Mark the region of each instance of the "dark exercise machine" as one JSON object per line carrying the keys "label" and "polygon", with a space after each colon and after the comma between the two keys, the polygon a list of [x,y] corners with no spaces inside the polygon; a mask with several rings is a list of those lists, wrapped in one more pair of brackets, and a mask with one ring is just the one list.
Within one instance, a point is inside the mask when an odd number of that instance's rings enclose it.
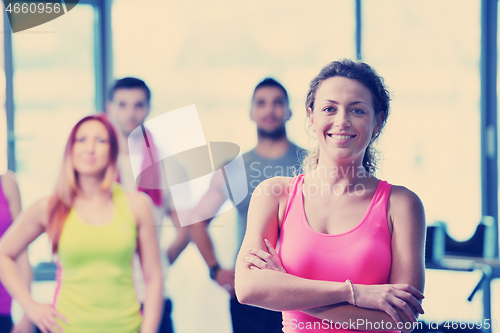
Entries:
{"label": "dark exercise machine", "polygon": [[[482,289],[483,293],[483,320],[487,319],[491,322],[491,281],[495,278],[500,278],[500,259],[495,258],[495,246],[494,219],[489,216],[484,216],[470,239],[461,242],[454,239],[448,235],[445,222],[438,222],[434,225],[427,227],[426,245],[425,254],[426,268],[459,271],[474,271],[478,270],[482,272],[482,276],[480,280],[469,296],[468,301],[472,300],[477,291]],[[491,324],[489,328],[482,328],[483,333],[492,333]]]}

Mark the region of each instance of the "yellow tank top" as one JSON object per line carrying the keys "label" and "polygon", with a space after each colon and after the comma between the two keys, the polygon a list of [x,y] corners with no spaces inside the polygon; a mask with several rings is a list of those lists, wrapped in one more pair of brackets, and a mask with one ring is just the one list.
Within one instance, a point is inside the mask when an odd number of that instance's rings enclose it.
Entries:
{"label": "yellow tank top", "polygon": [[54,307],[69,320],[68,324],[59,321],[65,333],[126,333],[139,332],[142,319],[140,312],[140,306],[136,299],[133,285],[131,260],[136,249],[137,239],[137,226],[125,193],[118,184],[114,184],[112,188],[114,211],[112,220],[104,225],[91,225],[82,221],[73,207],[70,212],[62,230],[58,248],[59,259],[58,263],[57,284],[54,300]]}

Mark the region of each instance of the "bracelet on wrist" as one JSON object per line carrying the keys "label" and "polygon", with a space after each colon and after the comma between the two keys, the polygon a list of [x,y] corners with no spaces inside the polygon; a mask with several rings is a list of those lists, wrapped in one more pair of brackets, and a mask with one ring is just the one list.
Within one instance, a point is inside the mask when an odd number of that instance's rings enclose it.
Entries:
{"label": "bracelet on wrist", "polygon": [[350,303],[354,306],[356,306],[354,292],[353,286],[353,282],[350,280],[348,279],[344,282],[347,283],[348,283],[351,291],[352,299],[352,303]]}
{"label": "bracelet on wrist", "polygon": [[214,266],[209,267],[209,275],[212,280],[216,280],[216,275],[218,271],[220,268],[219,264],[212,265]]}

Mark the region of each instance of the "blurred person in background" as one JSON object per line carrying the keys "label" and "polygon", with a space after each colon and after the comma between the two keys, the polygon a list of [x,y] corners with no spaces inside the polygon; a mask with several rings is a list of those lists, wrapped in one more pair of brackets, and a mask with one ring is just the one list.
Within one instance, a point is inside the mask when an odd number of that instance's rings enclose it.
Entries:
{"label": "blurred person in background", "polygon": [[[104,114],[86,116],[74,126],[67,141],[62,164],[55,189],[52,196],[40,199],[19,216],[0,242],[0,279],[13,297],[17,299],[33,323],[44,333],[63,331],[67,333],[91,332],[156,333],[162,310],[162,276],[151,199],[143,193],[135,191],[125,191],[115,182],[118,151],[118,139],[112,125]],[[53,305],[41,304],[33,300],[14,263],[33,240],[46,231],[52,243],[52,250],[58,257],[57,285]],[[146,285],[146,294],[142,311],[134,290],[132,278],[132,258],[137,249],[139,254]]]}
{"label": "blurred person in background", "polygon": [[[0,175],[0,239],[11,225],[21,211],[21,199],[18,185],[14,175],[11,171],[3,175]],[[13,333],[31,333],[34,327],[25,314],[20,322],[14,326],[11,316],[11,310],[12,298],[4,286],[0,282],[0,332]],[[19,255],[16,263],[22,282],[29,291],[31,288],[32,272],[28,258],[27,249]]]}
{"label": "blurred person in background", "polygon": [[403,186],[394,186],[375,177],[376,155],[373,145],[385,125],[389,112],[390,97],[382,78],[366,63],[343,60],[330,63],[311,82],[306,101],[307,115],[318,144],[305,160],[304,174],[293,177],[276,177],[261,184],[252,199],[249,211],[247,232],[236,262],[236,293],[241,303],[283,311],[283,332],[334,332],[339,330],[353,332],[378,330],[387,331],[411,331],[419,313],[423,313],[424,265],[425,219],[423,206],[418,196]]}
{"label": "blurred person in background", "polygon": [[[118,157],[118,180],[124,189],[136,190],[144,192],[150,196],[154,204],[153,211],[160,241],[162,269],[165,283],[166,281],[168,265],[173,263],[190,242],[188,228],[180,227],[178,217],[169,191],[158,188],[160,183],[166,183],[158,163],[154,164],[147,169],[147,175],[141,174],[141,178],[135,181],[131,162],[143,163],[149,159],[149,152],[143,147],[144,157],[142,161],[131,161],[129,151],[129,144],[142,145],[145,139],[141,130],[139,138],[132,132],[138,127],[143,125],[150,112],[151,91],[144,81],[133,77],[126,77],[116,81],[110,89],[107,110],[117,129],[120,146]],[[164,308],[159,333],[173,333],[173,325],[171,316],[172,310],[172,304],[165,285],[164,288]],[[139,262],[135,256],[134,265],[134,282],[139,302],[144,301],[144,286]],[[154,158],[159,154],[151,135],[148,131],[148,144]],[[186,173],[180,164],[170,164],[175,170],[176,175]],[[170,243],[164,239],[175,232],[175,239]],[[169,217],[173,224],[164,223],[164,217]]]}
{"label": "blurred person in background", "polygon": [[[247,213],[251,196],[255,188],[266,179],[277,176],[289,176],[295,173],[300,164],[301,149],[287,139],[285,124],[291,116],[288,95],[284,87],[278,82],[271,78],[266,78],[255,87],[251,100],[250,119],[256,123],[258,143],[256,147],[243,155],[247,178],[249,192],[244,200],[236,206],[238,213],[237,236],[237,248],[241,246],[247,223]],[[221,268],[214,252],[213,244],[207,229],[211,219],[190,226],[192,239],[197,245],[208,266],[210,277],[228,292],[230,296],[230,311],[234,333],[271,333],[280,332],[282,325],[282,317],[280,312],[263,309],[239,303],[234,294],[234,268]],[[212,178],[209,188],[200,200],[192,215],[193,221],[200,221],[199,216],[214,216],[227,199],[225,192],[226,185],[224,179],[216,175]]]}

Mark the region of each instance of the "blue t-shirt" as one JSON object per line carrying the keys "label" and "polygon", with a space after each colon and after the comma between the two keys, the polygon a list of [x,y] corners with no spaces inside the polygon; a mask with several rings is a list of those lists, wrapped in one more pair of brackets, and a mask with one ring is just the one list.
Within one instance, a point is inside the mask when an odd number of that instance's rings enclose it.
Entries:
{"label": "blue t-shirt", "polygon": [[282,156],[275,159],[270,159],[264,158],[257,154],[254,148],[243,155],[247,178],[248,189],[248,193],[244,200],[236,206],[238,212],[237,241],[237,248],[241,247],[246,229],[247,223],[247,215],[251,196],[258,185],[264,180],[278,176],[287,177],[292,177],[300,174],[302,160],[306,153],[306,151],[291,142],[288,151]]}

